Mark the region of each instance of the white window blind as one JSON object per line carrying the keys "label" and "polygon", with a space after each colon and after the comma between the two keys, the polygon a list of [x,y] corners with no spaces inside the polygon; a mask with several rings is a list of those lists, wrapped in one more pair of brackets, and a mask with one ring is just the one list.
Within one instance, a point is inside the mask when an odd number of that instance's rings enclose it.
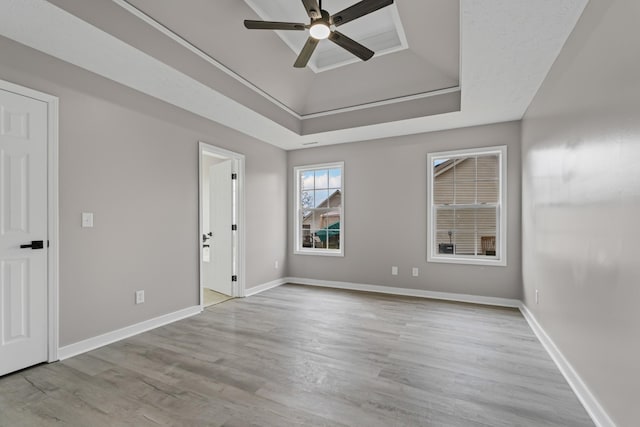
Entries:
{"label": "white window blind", "polygon": [[499,263],[504,259],[504,236],[503,212],[503,185],[504,147],[441,153],[434,153],[429,155],[430,198],[429,261],[458,261],[471,260],[480,262]]}

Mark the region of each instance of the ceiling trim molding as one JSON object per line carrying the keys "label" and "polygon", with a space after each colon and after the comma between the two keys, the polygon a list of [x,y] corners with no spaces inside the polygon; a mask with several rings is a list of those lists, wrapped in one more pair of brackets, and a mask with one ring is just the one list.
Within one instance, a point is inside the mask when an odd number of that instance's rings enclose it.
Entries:
{"label": "ceiling trim molding", "polygon": [[301,135],[283,126],[160,61],[45,0],[0,0],[0,35],[89,71],[130,88],[208,119],[275,146],[285,149],[300,146]]}
{"label": "ceiling trim molding", "polygon": [[132,5],[126,0],[111,0],[115,3],[163,34],[225,73],[236,80],[282,109],[299,120],[303,118],[296,112],[280,101],[249,81],[196,46],[149,15]]}
{"label": "ceiling trim molding", "polygon": [[302,116],[303,119],[310,119],[338,114],[376,107],[389,105],[431,97],[461,91],[461,86],[453,86],[453,87],[410,95],[383,100],[346,107],[316,113],[308,114]]}
{"label": "ceiling trim molding", "polygon": [[[463,58],[461,72],[461,111],[302,135],[277,123],[115,37],[45,0],[0,0],[0,35],[97,74],[111,80],[285,150],[304,148],[305,143],[315,142],[317,146],[363,141],[502,122],[521,119],[587,4],[589,0],[540,0],[534,2],[502,0],[461,0],[461,50]],[[542,32],[546,36],[542,39],[531,36]],[[546,6],[540,8],[539,1]]]}
{"label": "ceiling trim molding", "polygon": [[[251,82],[193,44],[146,13],[133,5],[126,0],[111,0],[116,4],[143,21],[182,46],[244,85],[256,93],[260,95],[298,120],[302,120],[333,115],[375,107],[395,104],[438,95],[460,90],[459,86],[431,91],[366,103],[344,107],[308,114],[301,114],[295,111],[282,102]],[[398,32],[400,37],[406,44],[406,37],[403,30]]]}

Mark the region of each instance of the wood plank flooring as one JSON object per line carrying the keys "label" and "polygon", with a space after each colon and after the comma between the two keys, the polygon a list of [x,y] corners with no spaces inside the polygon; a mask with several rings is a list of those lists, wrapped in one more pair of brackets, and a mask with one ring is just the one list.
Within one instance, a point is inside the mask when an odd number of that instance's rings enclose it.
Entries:
{"label": "wood plank flooring", "polygon": [[295,426],[593,426],[584,409],[517,310],[366,293],[287,285],[244,299],[236,299],[206,309],[204,313],[58,363],[42,365],[0,378],[0,426],[46,426],[53,425],[86,426]]}

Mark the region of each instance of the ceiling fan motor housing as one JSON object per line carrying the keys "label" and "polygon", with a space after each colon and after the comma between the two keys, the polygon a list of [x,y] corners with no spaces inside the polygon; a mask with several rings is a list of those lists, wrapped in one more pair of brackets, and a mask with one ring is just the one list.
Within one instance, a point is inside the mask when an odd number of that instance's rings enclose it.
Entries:
{"label": "ceiling fan motor housing", "polygon": [[310,35],[315,38],[319,40],[328,38],[331,32],[330,28],[331,22],[331,18],[328,12],[322,9],[320,18],[312,20],[310,26]]}

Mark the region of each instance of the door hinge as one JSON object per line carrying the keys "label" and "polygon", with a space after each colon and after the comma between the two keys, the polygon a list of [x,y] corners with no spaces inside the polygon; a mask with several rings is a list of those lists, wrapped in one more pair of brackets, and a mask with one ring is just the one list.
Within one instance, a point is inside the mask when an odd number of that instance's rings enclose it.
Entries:
{"label": "door hinge", "polygon": [[231,179],[234,180],[238,179],[237,178],[237,174],[236,173],[232,173],[231,175]]}
{"label": "door hinge", "polygon": [[237,282],[237,275],[232,275],[232,282]]}
{"label": "door hinge", "polygon": [[235,224],[234,223],[231,227],[232,231],[237,231],[237,225]]}

